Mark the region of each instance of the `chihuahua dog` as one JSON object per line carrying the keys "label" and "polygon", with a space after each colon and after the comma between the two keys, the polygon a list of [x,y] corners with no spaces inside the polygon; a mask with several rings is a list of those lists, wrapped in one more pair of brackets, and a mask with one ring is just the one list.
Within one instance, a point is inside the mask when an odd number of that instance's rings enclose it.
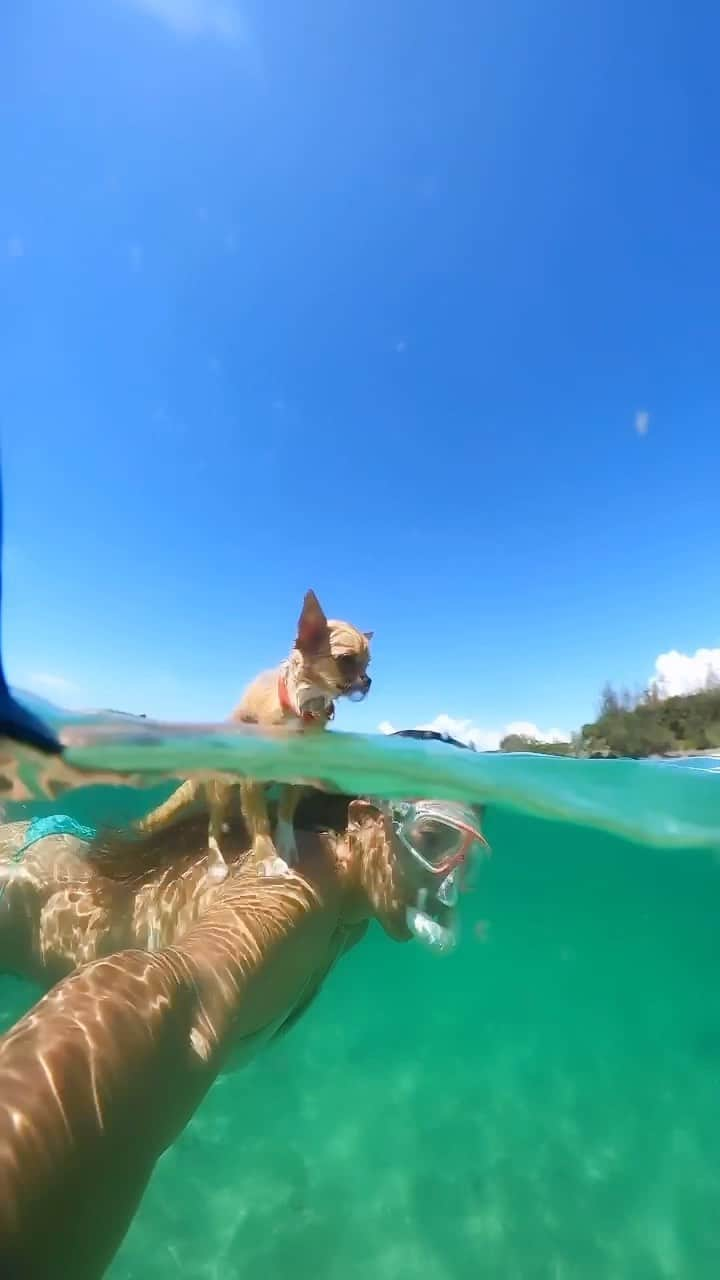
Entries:
{"label": "chihuahua dog", "polygon": [[[298,722],[308,731],[323,730],[334,716],[334,701],[341,696],[360,701],[368,694],[372,682],[367,673],[373,632],[361,632],[347,622],[327,619],[313,590],[305,594],[294,647],[279,668],[259,674],[246,690],[230,718],[233,722],[275,727]],[[235,791],[239,791],[241,810],[251,839],[253,857],[274,874],[282,873],[295,858],[294,814],[304,789],[293,785],[283,786],[280,797],[274,845],[271,835],[264,783],[249,779],[236,784],[219,779],[204,783],[188,780],[165,802],[138,824],[137,829],[148,835],[173,825],[204,793],[209,813],[208,844],[211,856],[210,874],[221,880],[228,873],[221,845]]]}

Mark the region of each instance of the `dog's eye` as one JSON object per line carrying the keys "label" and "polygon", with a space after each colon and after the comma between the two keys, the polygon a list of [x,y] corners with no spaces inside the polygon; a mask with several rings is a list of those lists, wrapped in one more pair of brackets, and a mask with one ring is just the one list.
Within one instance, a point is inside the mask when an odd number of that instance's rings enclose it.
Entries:
{"label": "dog's eye", "polygon": [[356,667],[356,658],[352,655],[341,655],[336,659],[340,673],[344,676],[350,677],[355,673]]}

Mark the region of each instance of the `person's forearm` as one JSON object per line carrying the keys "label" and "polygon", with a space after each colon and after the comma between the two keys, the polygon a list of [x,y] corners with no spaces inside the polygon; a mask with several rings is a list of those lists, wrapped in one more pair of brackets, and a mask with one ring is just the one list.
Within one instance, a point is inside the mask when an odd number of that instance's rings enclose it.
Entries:
{"label": "person's forearm", "polygon": [[192,1069],[190,1037],[197,1011],[195,990],[171,957],[126,951],[113,958],[97,961],[60,983],[0,1041],[0,1274],[8,1280],[60,1279],[89,1280],[102,1275],[126,1231],[158,1156],[181,1130],[214,1077],[211,1068]]}
{"label": "person's forearm", "polygon": [[235,1044],[256,1050],[303,997],[332,953],[338,915],[323,894],[299,876],[280,882],[259,882],[256,876],[228,887],[227,895],[176,946],[155,954],[129,950],[94,962],[62,981],[0,1041],[0,1274],[4,1279],[93,1280],[101,1276],[125,1234],[158,1157],[182,1131]]}

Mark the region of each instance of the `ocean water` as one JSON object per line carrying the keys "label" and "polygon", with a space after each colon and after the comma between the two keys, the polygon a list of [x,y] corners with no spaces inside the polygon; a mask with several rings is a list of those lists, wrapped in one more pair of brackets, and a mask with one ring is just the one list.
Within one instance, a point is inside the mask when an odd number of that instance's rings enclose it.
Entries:
{"label": "ocean water", "polygon": [[[108,1274],[112,1280],[270,1276],[307,1280],[469,1280],[481,1276],[506,1280],[716,1280],[720,1267],[720,761],[661,764],[472,755],[449,746],[328,734],[318,743],[242,736],[81,719],[71,728],[70,764],[99,771],[100,787],[80,775],[59,804],[37,795],[8,807],[8,817],[57,809],[88,819],[117,821],[155,804],[165,775],[212,768],[250,770],[263,777],[317,777],[351,791],[458,796],[487,803],[485,828],[493,851],[463,903],[463,937],[456,953],[442,957],[388,940],[378,928],[338,966],[314,1006],[292,1031],[241,1073],[220,1079],[177,1144],[161,1159],[137,1217]],[[36,997],[30,986],[0,979],[0,1018],[4,1028]]]}

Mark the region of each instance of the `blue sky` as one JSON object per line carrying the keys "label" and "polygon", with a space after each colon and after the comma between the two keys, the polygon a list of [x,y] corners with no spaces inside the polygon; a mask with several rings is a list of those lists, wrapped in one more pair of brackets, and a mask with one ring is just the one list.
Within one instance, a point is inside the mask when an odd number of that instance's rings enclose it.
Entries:
{"label": "blue sky", "polygon": [[4,642],[10,679],[69,705],[106,705],[178,718],[225,717],[250,676],[288,651],[304,589],[312,584],[329,612],[375,630],[372,697],[338,718],[343,729],[422,723],[444,712],[490,733],[517,719],[571,728],[592,715],[602,681],[645,683],[659,654],[720,645],[719,555],[720,83],[715,69],[720,17],[710,5],[601,5],[353,0],[108,0],[11,5],[0,20],[5,113],[0,251],[6,537]]}

